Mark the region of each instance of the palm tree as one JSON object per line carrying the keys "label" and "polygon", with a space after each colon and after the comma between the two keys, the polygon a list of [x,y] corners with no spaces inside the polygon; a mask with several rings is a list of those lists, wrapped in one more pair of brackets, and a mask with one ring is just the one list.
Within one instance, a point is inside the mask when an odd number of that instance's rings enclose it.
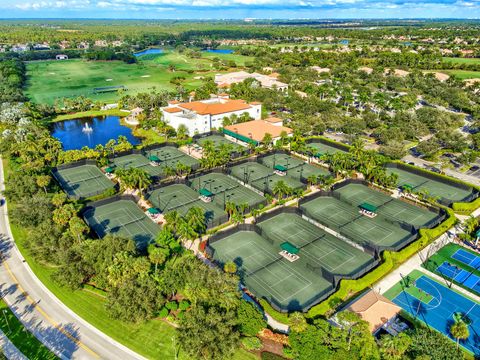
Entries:
{"label": "palm tree", "polygon": [[187,212],[185,216],[186,221],[193,230],[195,232],[199,235],[204,233],[206,229],[206,220],[205,213],[203,209],[199,207],[191,207]]}
{"label": "palm tree", "polygon": [[279,180],[274,186],[272,190],[273,194],[276,195],[279,200],[283,198],[287,193],[289,188],[283,180]]}
{"label": "palm tree", "polygon": [[233,274],[236,273],[237,269],[237,265],[232,261],[229,261],[224,264],[224,271],[227,273]]}
{"label": "palm tree", "polygon": [[178,225],[181,220],[181,217],[179,213],[175,210],[165,213],[164,218],[166,223],[165,228],[166,229],[175,234],[178,230]]}
{"label": "palm tree", "polygon": [[50,183],[51,181],[51,177],[48,175],[41,175],[36,178],[36,182],[38,186],[43,188],[45,193],[47,193],[47,187]]}
{"label": "palm tree", "polygon": [[307,183],[310,185],[308,186],[312,186],[318,183],[318,179],[317,175],[313,174],[307,177]]}
{"label": "palm tree", "polygon": [[469,335],[469,331],[468,326],[463,320],[459,319],[458,319],[451,325],[450,330],[451,335],[456,339],[457,345],[457,350],[459,347],[459,341],[468,339]]}
{"label": "palm tree", "polygon": [[227,201],[225,205],[225,210],[230,218],[231,218],[233,214],[237,209],[236,210],[236,205],[232,202]]}

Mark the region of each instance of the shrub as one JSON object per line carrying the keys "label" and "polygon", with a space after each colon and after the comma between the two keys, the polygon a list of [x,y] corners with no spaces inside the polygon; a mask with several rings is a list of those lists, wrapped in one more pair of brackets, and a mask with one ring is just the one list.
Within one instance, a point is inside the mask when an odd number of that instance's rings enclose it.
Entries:
{"label": "shrub", "polygon": [[178,303],[175,301],[169,301],[171,302],[167,302],[165,306],[168,310],[175,311],[178,309]]}
{"label": "shrub", "polygon": [[176,315],[178,316],[176,316],[178,320],[181,320],[185,318],[185,311],[181,311]]}
{"label": "shrub", "polygon": [[263,317],[263,314],[258,310],[256,306],[249,302],[245,301],[241,301],[240,305],[237,311],[237,315],[239,324],[239,328],[240,332],[244,335],[251,336],[255,336],[261,330],[265,328],[267,324]]}
{"label": "shrub", "polygon": [[188,309],[190,306],[190,302],[187,300],[182,300],[181,302],[180,300],[179,306],[178,308],[183,311]]}
{"label": "shrub", "polygon": [[262,343],[260,339],[256,337],[245,337],[241,339],[242,344],[245,349],[250,351],[254,350],[258,350],[262,348]]}
{"label": "shrub", "polygon": [[159,312],[158,316],[161,318],[166,318],[168,316],[169,312],[169,310],[165,307],[163,307]]}

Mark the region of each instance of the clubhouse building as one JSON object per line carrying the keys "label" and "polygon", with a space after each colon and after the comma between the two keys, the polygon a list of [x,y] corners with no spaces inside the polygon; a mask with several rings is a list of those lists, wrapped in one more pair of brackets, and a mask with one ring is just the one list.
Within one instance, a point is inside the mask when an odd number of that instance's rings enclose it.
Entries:
{"label": "clubhouse building", "polygon": [[251,143],[257,145],[261,144],[266,134],[270,134],[272,138],[272,142],[275,143],[281,138],[282,133],[285,133],[290,138],[293,134],[293,129],[283,126],[283,121],[278,118],[271,117],[263,120],[254,120],[227,126],[222,130],[227,139],[241,144],[245,146]]}
{"label": "clubhouse building", "polygon": [[232,115],[240,116],[246,112],[250,118],[257,120],[261,119],[261,103],[256,102],[248,103],[243,100],[232,100],[225,97],[218,97],[205,100],[182,103],[175,101],[170,101],[168,106],[162,108],[163,118],[168,124],[177,130],[181,124],[187,127],[190,136],[209,132],[222,127],[223,119]]}

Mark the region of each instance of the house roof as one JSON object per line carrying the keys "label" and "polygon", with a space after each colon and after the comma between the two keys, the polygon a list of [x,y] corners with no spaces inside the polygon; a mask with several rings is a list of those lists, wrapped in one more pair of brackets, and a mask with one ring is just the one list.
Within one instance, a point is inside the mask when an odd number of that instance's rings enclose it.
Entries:
{"label": "house roof", "polygon": [[181,103],[177,100],[172,100],[168,101],[168,104],[176,104]]}
{"label": "house roof", "polygon": [[205,114],[215,115],[232,112],[250,109],[252,107],[243,100],[229,100],[222,102],[205,102],[197,101],[185,103],[178,104],[178,107],[188,110],[193,111],[200,115],[207,115]]}
{"label": "house roof", "polygon": [[167,108],[164,108],[163,111],[170,113],[174,113],[181,112],[182,110],[176,107],[171,107]]}
{"label": "house roof", "polygon": [[225,129],[233,133],[235,133],[254,140],[261,143],[266,133],[270,134],[274,138],[278,138],[283,130],[288,134],[293,133],[293,130],[287,127],[281,126],[276,126],[266,121],[262,120],[254,120],[227,126],[226,125]]}
{"label": "house roof", "polygon": [[360,316],[364,320],[368,322],[370,330],[374,332],[380,328],[385,323],[396,315],[401,311],[400,307],[392,302],[388,299],[372,290],[370,290],[354,302],[349,305],[346,310],[352,311]]}

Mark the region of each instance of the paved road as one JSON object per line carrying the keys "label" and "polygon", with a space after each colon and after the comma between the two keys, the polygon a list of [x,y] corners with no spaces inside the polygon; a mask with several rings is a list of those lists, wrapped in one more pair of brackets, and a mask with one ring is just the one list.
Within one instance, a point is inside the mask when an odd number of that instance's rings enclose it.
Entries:
{"label": "paved road", "polygon": [[[118,359],[127,360],[144,358],[110,338],[79,317],[58,300],[38,279],[31,270],[27,263],[25,263],[13,240],[8,221],[7,204],[0,207],[0,250],[3,261],[0,267],[0,291],[3,298],[13,312],[32,333],[50,349],[62,359]],[[3,167],[0,157],[0,191],[4,190]]]}

